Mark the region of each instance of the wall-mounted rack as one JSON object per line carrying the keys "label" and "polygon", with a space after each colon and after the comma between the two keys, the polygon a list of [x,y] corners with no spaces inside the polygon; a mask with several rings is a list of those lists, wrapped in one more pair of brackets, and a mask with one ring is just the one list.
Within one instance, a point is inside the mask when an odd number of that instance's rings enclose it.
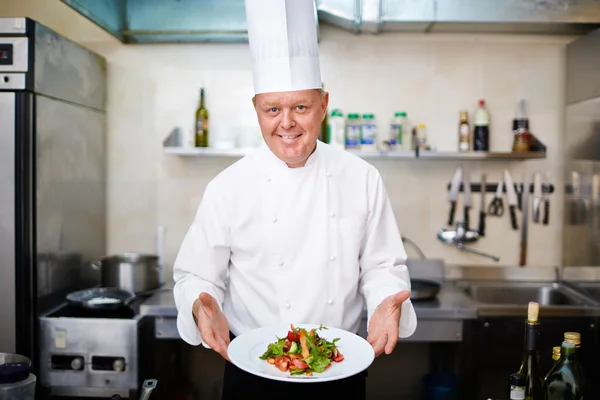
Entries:
{"label": "wall-mounted rack", "polygon": [[[498,183],[486,183],[485,188],[485,193],[495,193],[498,187]],[[482,185],[479,183],[471,183],[470,187],[472,193],[482,192]],[[555,189],[553,184],[542,184],[542,194],[547,189],[547,193],[553,193]],[[521,183],[514,183],[515,192],[520,193],[525,185]],[[464,185],[461,183],[459,188],[459,192],[464,192]],[[534,193],[534,184],[530,184],[530,193]],[[506,185],[504,182],[503,187],[503,193],[506,193]],[[449,183],[446,190],[450,190],[451,186],[451,183]]]}

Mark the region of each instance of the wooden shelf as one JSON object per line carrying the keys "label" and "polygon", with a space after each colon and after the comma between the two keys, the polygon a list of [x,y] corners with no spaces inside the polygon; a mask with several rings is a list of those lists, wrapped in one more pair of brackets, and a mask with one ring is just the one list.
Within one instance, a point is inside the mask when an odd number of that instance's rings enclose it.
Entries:
{"label": "wooden shelf", "polygon": [[[516,161],[542,159],[546,158],[546,154],[542,152],[519,153],[505,152],[442,152],[422,151],[417,154],[413,151],[407,150],[396,150],[392,151],[380,150],[346,150],[349,152],[365,159],[411,159],[446,160],[471,160],[475,161],[482,160],[508,161],[512,160]],[[184,156],[242,157],[255,150],[251,148],[245,149],[238,148],[234,149],[204,148],[170,147],[164,147],[164,153],[169,155]]]}

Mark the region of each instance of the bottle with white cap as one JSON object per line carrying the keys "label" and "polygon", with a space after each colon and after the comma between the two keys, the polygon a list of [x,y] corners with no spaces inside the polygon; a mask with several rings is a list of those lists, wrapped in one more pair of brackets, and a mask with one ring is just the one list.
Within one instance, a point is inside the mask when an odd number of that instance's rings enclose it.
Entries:
{"label": "bottle with white cap", "polygon": [[342,111],[338,109],[334,109],[331,114],[329,121],[330,131],[330,144],[335,147],[343,149],[345,146],[345,122],[344,117]]}

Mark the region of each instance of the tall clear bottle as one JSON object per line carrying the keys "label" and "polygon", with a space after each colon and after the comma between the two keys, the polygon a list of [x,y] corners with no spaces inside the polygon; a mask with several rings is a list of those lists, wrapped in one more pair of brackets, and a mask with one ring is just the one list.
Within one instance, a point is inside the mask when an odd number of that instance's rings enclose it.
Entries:
{"label": "tall clear bottle", "polygon": [[539,311],[539,304],[535,302],[530,302],[528,306],[528,316],[525,325],[524,346],[521,366],[517,372],[525,377],[526,381],[525,388],[525,400],[546,400],[543,382],[543,378],[539,363],[539,338],[540,334]]}
{"label": "tall clear bottle", "polygon": [[545,383],[547,395],[547,400],[583,400],[584,396],[584,382],[583,371],[576,357],[576,345],[570,342],[564,341],[561,347],[561,356],[559,360],[552,369],[546,379]]}

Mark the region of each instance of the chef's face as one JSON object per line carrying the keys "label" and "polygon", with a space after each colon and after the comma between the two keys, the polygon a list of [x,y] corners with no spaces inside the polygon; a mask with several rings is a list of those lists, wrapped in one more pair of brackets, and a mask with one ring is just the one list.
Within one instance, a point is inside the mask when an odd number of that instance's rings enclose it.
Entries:
{"label": "chef's face", "polygon": [[291,168],[295,168],[304,166],[309,156],[314,152],[320,132],[321,124],[324,118],[328,102],[328,93],[317,89],[307,90],[257,94],[253,100],[262,134],[266,143],[273,153]]}

